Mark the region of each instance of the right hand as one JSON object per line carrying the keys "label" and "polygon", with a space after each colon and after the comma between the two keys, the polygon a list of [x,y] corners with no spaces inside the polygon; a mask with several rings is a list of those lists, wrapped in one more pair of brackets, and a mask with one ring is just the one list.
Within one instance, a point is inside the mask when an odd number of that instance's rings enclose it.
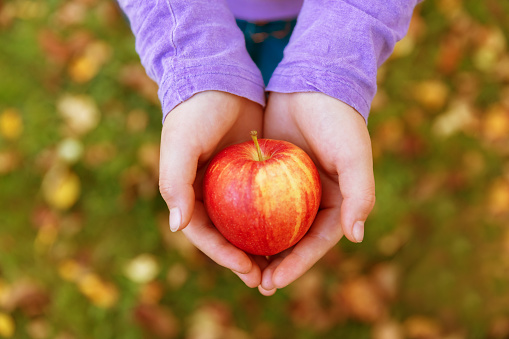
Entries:
{"label": "right hand", "polygon": [[256,130],[262,135],[263,108],[258,104],[249,100],[229,93],[214,91],[207,91],[196,94],[173,109],[167,116],[163,125],[161,140],[159,185],[161,194],[170,210],[169,224],[172,231],[182,230],[186,237],[200,250],[218,264],[231,270],[241,278],[248,287],[258,287],[261,283],[261,273],[268,263],[265,257],[249,255],[228,242],[213,225],[207,214],[203,204],[202,181],[209,160],[224,147],[249,140],[251,130]]}

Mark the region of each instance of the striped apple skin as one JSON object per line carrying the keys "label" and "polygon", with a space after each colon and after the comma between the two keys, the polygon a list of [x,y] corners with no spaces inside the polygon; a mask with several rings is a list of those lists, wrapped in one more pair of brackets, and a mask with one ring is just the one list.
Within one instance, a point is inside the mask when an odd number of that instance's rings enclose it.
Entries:
{"label": "striped apple skin", "polygon": [[318,171],[309,156],[301,149],[286,141],[266,139],[258,140],[262,153],[268,159],[259,162],[256,148],[253,141],[230,146],[218,153],[209,164],[204,179],[204,202],[207,212],[215,226],[225,238],[237,247],[251,254],[268,256],[276,254],[296,244],[307,232],[314,220],[319,208],[321,196],[321,184]]}

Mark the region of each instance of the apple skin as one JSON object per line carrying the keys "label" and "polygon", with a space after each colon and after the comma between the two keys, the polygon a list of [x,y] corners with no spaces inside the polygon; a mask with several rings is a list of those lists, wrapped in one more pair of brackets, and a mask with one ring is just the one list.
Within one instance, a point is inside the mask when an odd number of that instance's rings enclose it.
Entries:
{"label": "apple skin", "polygon": [[307,232],[314,220],[319,208],[322,191],[320,177],[315,165],[308,155],[300,148],[286,141],[266,139],[259,139],[258,142],[265,161],[258,161],[258,153],[254,142],[250,141],[230,146],[224,149],[213,158],[206,171],[204,179],[204,204],[211,221],[223,236],[234,245],[248,253],[267,256],[276,254],[296,244]]}

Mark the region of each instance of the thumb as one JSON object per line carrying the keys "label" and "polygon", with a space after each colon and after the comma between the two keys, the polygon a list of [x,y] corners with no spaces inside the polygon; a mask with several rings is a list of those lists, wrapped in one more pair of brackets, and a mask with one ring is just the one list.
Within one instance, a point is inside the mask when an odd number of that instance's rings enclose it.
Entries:
{"label": "thumb", "polygon": [[364,224],[375,203],[375,187],[371,151],[365,157],[361,153],[356,156],[357,159],[349,161],[346,167],[338,169],[340,190],[343,197],[343,201],[341,207],[341,223],[344,234],[351,242],[362,242],[364,235]]}
{"label": "thumb", "polygon": [[176,133],[166,133],[163,126],[163,133],[161,139],[160,164],[159,185],[160,192],[168,207],[170,214],[169,219],[169,223],[171,231],[175,232],[184,228],[188,225],[191,219],[194,208],[195,196],[193,186],[196,176],[199,154],[199,150],[185,140],[189,138],[182,137]]}

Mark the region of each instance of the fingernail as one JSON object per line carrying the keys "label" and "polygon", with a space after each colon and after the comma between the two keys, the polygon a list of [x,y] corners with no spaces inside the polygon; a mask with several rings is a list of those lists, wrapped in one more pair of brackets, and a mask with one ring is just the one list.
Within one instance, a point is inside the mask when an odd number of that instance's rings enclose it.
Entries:
{"label": "fingernail", "polygon": [[170,230],[173,232],[179,231],[178,230],[181,224],[181,213],[179,208],[177,207],[170,209],[170,214],[169,218]]}
{"label": "fingernail", "polygon": [[353,227],[353,236],[357,243],[359,243],[363,241],[364,235],[364,222],[360,221],[356,221]]}

